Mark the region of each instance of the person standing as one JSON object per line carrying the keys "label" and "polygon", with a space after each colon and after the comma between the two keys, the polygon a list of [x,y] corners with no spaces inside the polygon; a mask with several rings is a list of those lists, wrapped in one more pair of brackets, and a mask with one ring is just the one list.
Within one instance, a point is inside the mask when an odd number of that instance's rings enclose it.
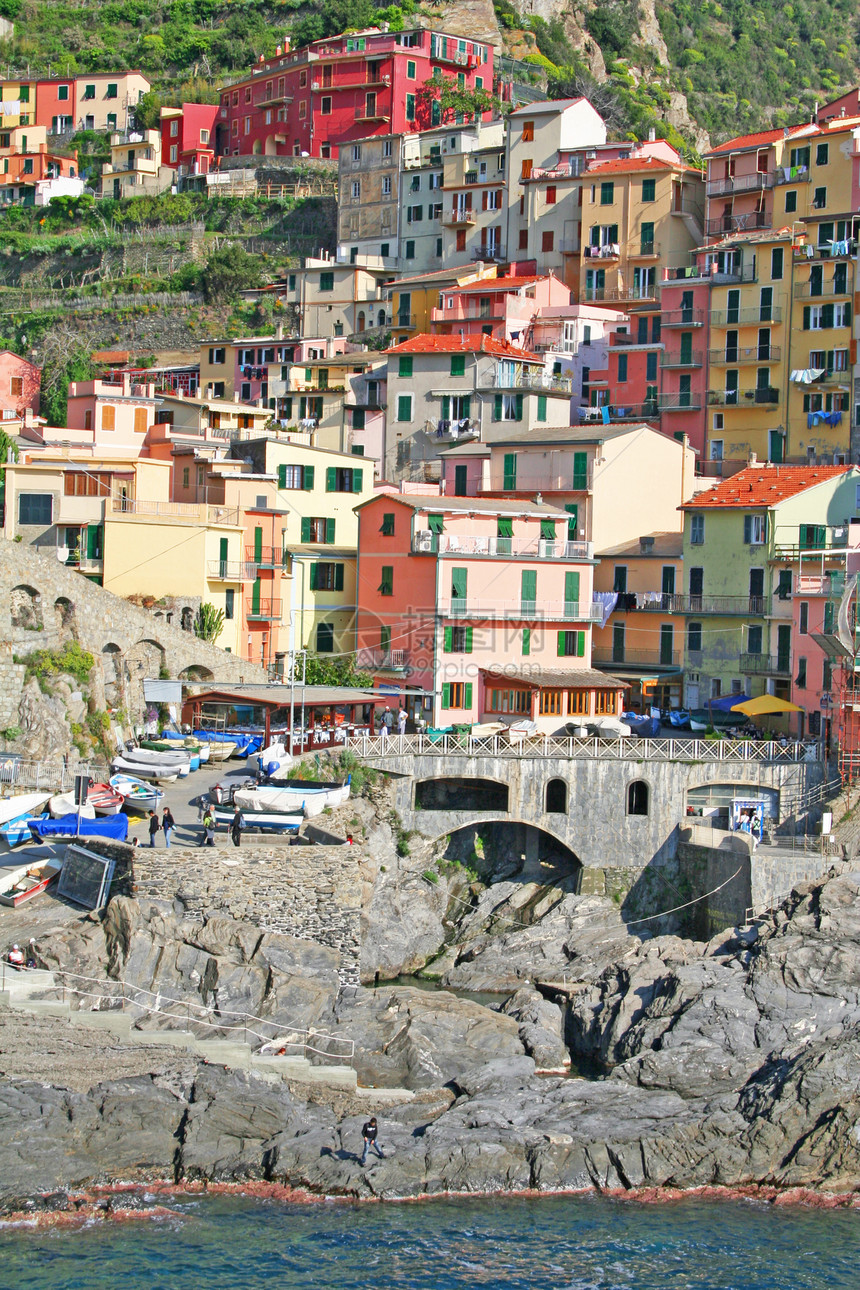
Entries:
{"label": "person standing", "polygon": [[401,704],[399,708],[397,716],[398,732],[401,737],[405,735],[408,717],[405,707]]}
{"label": "person standing", "polygon": [[239,848],[241,840],[241,835],[244,823],[240,808],[236,806],[230,829],[231,836],[234,846]]}
{"label": "person standing", "polygon": [[175,820],[168,806],[164,809],[162,817],[162,827],[165,837],[165,844],[168,849],[171,844],[170,840],[172,831],[175,826]]}
{"label": "person standing", "polygon": [[215,820],[212,814],[211,809],[207,809],[203,819],[204,835],[204,841],[202,845],[214,847]]}
{"label": "person standing", "polygon": [[368,1151],[371,1147],[374,1150],[379,1158],[384,1159],[384,1156],[380,1149],[377,1141],[378,1129],[377,1121],[375,1117],[371,1117],[371,1119],[363,1125],[362,1131],[363,1139],[363,1150],[360,1162],[361,1166],[365,1166]]}
{"label": "person standing", "polygon": [[155,840],[160,827],[158,817],[155,811],[150,811],[149,816],[149,829],[150,847],[154,848],[156,844]]}

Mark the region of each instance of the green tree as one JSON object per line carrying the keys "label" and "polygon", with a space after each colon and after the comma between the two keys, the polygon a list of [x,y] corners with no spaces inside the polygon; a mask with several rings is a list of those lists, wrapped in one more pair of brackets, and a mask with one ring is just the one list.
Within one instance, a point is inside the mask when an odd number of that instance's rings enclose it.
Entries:
{"label": "green tree", "polygon": [[349,655],[334,659],[324,655],[309,654],[307,658],[305,679],[307,685],[326,685],[368,688],[372,686],[372,674],[356,669],[356,655]]}
{"label": "green tree", "polygon": [[209,258],[202,272],[202,285],[207,301],[212,302],[227,300],[237,295],[242,290],[260,286],[260,261],[255,257],[250,255],[240,246],[234,244],[218,250]]}
{"label": "green tree", "polygon": [[225,618],[224,611],[208,602],[203,602],[200,607],[194,621],[194,633],[199,639],[214,643],[220,635],[223,629]]}
{"label": "green tree", "polygon": [[18,443],[8,435],[4,430],[0,429],[0,503],[5,499],[5,466],[8,461],[18,461]]}
{"label": "green tree", "polygon": [[484,89],[472,89],[460,86],[454,78],[435,75],[427,80],[417,94],[422,124],[447,124],[462,116],[478,115],[501,107],[500,101]]}

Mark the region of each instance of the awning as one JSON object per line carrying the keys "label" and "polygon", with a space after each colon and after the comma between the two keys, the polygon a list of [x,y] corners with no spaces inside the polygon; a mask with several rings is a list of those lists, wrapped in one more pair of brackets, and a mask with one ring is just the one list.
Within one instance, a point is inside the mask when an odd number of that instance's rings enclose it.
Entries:
{"label": "awning", "polygon": [[765,694],[738,704],[731,708],[731,712],[739,712],[749,717],[796,712],[803,712],[804,708],[773,695]]}
{"label": "awning", "polygon": [[658,683],[674,676],[683,676],[683,669],[679,667],[670,667],[659,673],[643,672],[633,667],[613,667],[612,675],[621,678],[627,678],[644,683]]}

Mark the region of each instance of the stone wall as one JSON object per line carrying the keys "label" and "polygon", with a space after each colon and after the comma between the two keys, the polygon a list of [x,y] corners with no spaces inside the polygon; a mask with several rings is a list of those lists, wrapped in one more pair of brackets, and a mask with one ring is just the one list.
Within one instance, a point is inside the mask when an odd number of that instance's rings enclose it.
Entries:
{"label": "stone wall", "polygon": [[[339,974],[342,985],[359,985],[361,890],[359,871],[360,847],[331,846],[243,845],[240,851],[171,848],[169,852],[140,848],[132,852],[131,895],[181,901],[188,917],[201,920],[217,913],[256,923],[261,929],[314,941],[339,951]],[[129,890],[118,871],[118,890]]]}
{"label": "stone wall", "polygon": [[90,683],[90,697],[97,708],[122,707],[133,717],[143,711],[143,680],[156,677],[163,667],[174,679],[194,674],[204,681],[261,683],[267,681],[265,670],[203,641],[177,626],[155,619],[147,610],[134,606],[47,555],[25,545],[0,539],[0,727],[16,724],[24,670],[13,663],[12,655],[24,656],[42,648],[56,648],[75,640],[97,660]]}

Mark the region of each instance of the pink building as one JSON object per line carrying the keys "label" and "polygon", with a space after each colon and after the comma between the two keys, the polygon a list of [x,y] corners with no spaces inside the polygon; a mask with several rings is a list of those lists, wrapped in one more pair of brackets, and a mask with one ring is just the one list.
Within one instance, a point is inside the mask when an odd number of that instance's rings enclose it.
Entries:
{"label": "pink building", "polygon": [[569,306],[571,299],[570,289],[552,274],[544,276],[514,276],[485,279],[441,292],[441,304],[431,310],[431,328],[434,333],[445,335],[486,335],[520,344],[537,319],[540,309],[551,306]]}
{"label": "pink building", "polygon": [[206,174],[212,167],[215,154],[214,145],[216,124],[219,111],[218,105],[185,103],[178,107],[162,107],[161,114],[162,163],[180,171],[184,174]]}
{"label": "pink building", "polygon": [[[804,708],[804,733],[823,736],[825,748],[834,749],[840,737],[840,693],[844,683],[841,673],[842,652],[822,648],[821,637],[836,639],[839,605],[847,580],[860,573],[860,522],[846,525],[847,541],[845,546],[826,546],[831,530],[820,529],[823,545],[818,549],[800,550],[791,603],[791,643],[792,677],[791,700]],[[847,716],[852,725],[857,721],[852,710]]]}
{"label": "pink building", "polygon": [[587,543],[568,540],[568,515],[554,506],[527,500],[483,499],[387,492],[360,504],[357,636],[360,666],[373,670],[376,687],[407,677],[409,689],[424,692],[420,714],[432,728],[462,723],[534,721],[542,733],[564,732],[568,724],[579,726],[615,715],[623,682],[590,669],[592,628],[602,612],[592,601],[593,564]]}
{"label": "pink building", "polygon": [[76,444],[98,443],[106,448],[122,447],[142,451],[155,418],[157,403],[154,384],[134,384],[127,373],[120,382],[97,380],[70,383],[67,404],[67,426],[69,439]]}
{"label": "pink building", "polygon": [[3,422],[22,421],[28,408],[37,413],[39,409],[41,369],[20,356],[7,350],[0,350],[0,416]]}

